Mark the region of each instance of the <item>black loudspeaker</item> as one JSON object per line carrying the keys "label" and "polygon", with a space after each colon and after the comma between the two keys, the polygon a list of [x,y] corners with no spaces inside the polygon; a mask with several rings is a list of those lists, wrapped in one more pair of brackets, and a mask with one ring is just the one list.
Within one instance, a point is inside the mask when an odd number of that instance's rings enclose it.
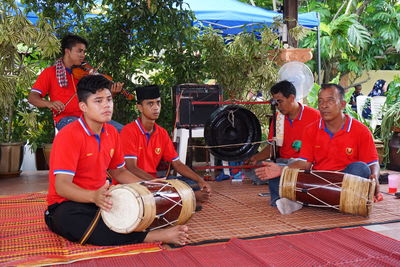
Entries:
{"label": "black loudspeaker", "polygon": [[[191,104],[191,102],[219,102],[223,101],[223,90],[217,85],[193,84],[181,84],[173,87],[173,102],[175,109],[175,120],[177,128],[203,127],[213,112],[221,106],[220,104]],[[192,107],[190,113],[190,106]]]}

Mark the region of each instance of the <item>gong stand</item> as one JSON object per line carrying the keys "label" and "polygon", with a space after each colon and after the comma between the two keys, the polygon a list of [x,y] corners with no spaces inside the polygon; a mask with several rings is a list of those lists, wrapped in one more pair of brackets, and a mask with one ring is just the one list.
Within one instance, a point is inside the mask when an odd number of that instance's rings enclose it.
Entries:
{"label": "gong stand", "polygon": [[[272,122],[274,126],[272,130],[273,130],[273,141],[276,137],[276,126],[277,128],[276,121],[276,103],[273,99],[271,102],[271,106],[272,116],[270,119]],[[274,141],[272,142],[272,147],[273,155],[270,157],[272,161],[276,163],[277,157],[277,153],[276,142]]]}
{"label": "gong stand", "polygon": [[[192,99],[189,99],[189,113],[188,115],[189,133],[188,148],[189,146],[188,153],[188,160],[189,162],[187,163],[190,168],[192,168],[193,153],[192,136],[191,115],[193,108],[194,105],[218,105],[239,104],[271,104],[271,101],[216,101],[214,102],[210,101],[206,102],[202,101],[192,101]],[[199,167],[201,168],[196,167],[195,169],[222,169],[237,168],[237,166],[231,166],[213,167],[209,166],[204,168]],[[276,108],[274,104],[273,107],[273,114],[276,121]],[[253,166],[249,166],[245,165],[248,167],[255,167]],[[273,146],[275,150],[275,146],[273,145]]]}

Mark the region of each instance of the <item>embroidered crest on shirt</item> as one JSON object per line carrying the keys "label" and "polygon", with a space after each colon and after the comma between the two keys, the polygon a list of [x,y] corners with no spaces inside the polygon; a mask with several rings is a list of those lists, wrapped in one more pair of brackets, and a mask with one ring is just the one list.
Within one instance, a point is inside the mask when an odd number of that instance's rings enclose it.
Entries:
{"label": "embroidered crest on shirt", "polygon": [[155,148],[155,152],[158,156],[161,152],[161,148]]}
{"label": "embroidered crest on shirt", "polygon": [[348,155],[352,155],[353,153],[353,149],[349,147],[347,147],[346,150],[346,154]]}
{"label": "embroidered crest on shirt", "polygon": [[295,140],[292,144],[292,148],[297,152],[299,152],[301,148],[302,144],[303,143],[299,140]]}
{"label": "embroidered crest on shirt", "polygon": [[114,152],[115,152],[113,148],[111,148],[110,151],[110,157],[112,158],[114,154]]}

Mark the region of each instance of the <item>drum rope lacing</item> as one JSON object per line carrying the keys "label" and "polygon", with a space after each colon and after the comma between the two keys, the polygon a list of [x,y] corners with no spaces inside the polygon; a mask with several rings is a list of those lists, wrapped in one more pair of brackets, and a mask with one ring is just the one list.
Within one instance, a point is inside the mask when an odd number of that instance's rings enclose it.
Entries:
{"label": "drum rope lacing", "polygon": [[[183,206],[182,203],[182,199],[178,202],[168,197],[161,194],[162,190],[166,187],[172,187],[168,184],[160,183],[155,183],[153,184],[162,185],[162,187],[156,192],[155,192],[154,196],[158,196],[165,199],[170,201],[171,202],[175,204],[172,206],[167,210],[163,213],[155,215],[157,219],[161,219],[163,220],[169,225],[174,226],[172,225],[178,221],[178,219],[175,220],[170,222],[163,216],[166,214],[171,211],[171,210],[177,206]],[[161,225],[150,229],[151,230],[155,230],[160,228],[165,227],[165,225]]]}
{"label": "drum rope lacing", "polygon": [[231,147],[247,145],[261,144],[265,143],[268,144],[273,145],[273,143],[275,142],[266,140],[266,141],[248,142],[244,143],[232,144],[221,145],[211,146],[203,145],[205,146],[201,146],[193,145],[187,147],[196,148],[202,148],[207,149],[214,148]]}
{"label": "drum rope lacing", "polygon": [[[310,190],[323,188],[328,186],[331,185],[340,189],[341,187],[337,184],[341,184],[341,182],[335,183],[333,183],[321,176],[312,172],[309,172],[313,175],[328,183],[326,185],[316,186],[308,188],[307,187],[307,191],[305,193],[310,196],[316,200],[320,201],[322,203],[326,205],[318,205],[314,204],[309,206],[322,207],[326,207],[326,206],[339,210],[339,205],[332,205],[328,203],[323,201],[317,197],[309,193]],[[296,188],[295,191],[299,192],[303,192],[303,189],[300,188]]]}

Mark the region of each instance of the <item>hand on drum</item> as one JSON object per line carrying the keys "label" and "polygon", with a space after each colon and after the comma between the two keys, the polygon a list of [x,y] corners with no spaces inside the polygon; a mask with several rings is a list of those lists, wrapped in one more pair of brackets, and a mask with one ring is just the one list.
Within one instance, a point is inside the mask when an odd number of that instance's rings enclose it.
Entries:
{"label": "hand on drum", "polygon": [[379,202],[383,200],[383,195],[384,194],[380,193],[380,187],[379,180],[375,174],[371,174],[371,177],[370,175],[369,179],[377,181],[376,182],[376,183],[374,195],[374,200],[373,198],[374,203]]}
{"label": "hand on drum", "polygon": [[112,207],[111,196],[111,195],[108,189],[110,185],[108,179],[105,184],[102,187],[95,191],[94,199],[94,203],[100,208],[107,211],[110,211]]}
{"label": "hand on drum", "polygon": [[262,180],[265,180],[274,178],[280,176],[282,172],[282,167],[275,163],[271,162],[263,162],[263,165],[266,167],[257,168],[255,171],[256,175]]}

